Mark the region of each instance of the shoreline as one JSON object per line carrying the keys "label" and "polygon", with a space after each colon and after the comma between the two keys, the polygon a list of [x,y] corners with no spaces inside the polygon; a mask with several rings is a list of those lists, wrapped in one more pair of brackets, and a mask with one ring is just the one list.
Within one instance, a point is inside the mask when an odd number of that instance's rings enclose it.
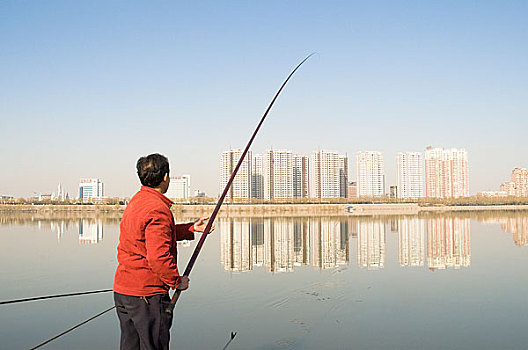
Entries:
{"label": "shoreline", "polygon": [[[460,212],[493,211],[528,211],[528,205],[456,205],[420,206],[416,203],[387,203],[385,204],[255,204],[224,204],[219,213],[219,217],[273,216],[313,216],[317,215],[334,216],[410,215],[417,215],[421,213]],[[78,214],[85,213],[103,214],[110,213],[118,217],[124,210],[126,205],[29,205],[25,204],[19,205],[0,205],[0,215],[15,213],[32,213],[45,214],[74,213]],[[215,205],[188,205],[176,204],[171,207],[176,217],[207,216],[211,214],[214,209]],[[350,207],[354,208],[352,212],[348,211]]]}

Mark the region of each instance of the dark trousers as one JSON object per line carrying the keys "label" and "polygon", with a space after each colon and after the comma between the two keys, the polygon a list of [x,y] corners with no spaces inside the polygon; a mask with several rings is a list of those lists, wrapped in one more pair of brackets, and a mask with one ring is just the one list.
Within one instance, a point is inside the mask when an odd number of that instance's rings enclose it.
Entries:
{"label": "dark trousers", "polygon": [[170,299],[168,294],[157,295],[145,297],[138,297],[125,295],[114,292],[114,299],[118,317],[120,321],[121,333],[120,350],[169,350],[170,328],[172,324],[172,314],[166,313],[165,309],[170,304]]}

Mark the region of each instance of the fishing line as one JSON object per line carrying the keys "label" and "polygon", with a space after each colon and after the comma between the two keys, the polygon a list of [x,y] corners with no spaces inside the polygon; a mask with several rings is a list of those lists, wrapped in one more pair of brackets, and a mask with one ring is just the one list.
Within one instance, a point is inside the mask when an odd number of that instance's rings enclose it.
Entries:
{"label": "fishing line", "polygon": [[70,328],[55,336],[36,346],[30,349],[30,350],[34,350],[39,348],[49,343],[66,334],[85,324],[98,317],[114,309],[116,307],[114,306],[111,307],[88,319]]}
{"label": "fishing line", "polygon": [[11,304],[26,302],[41,300],[47,299],[51,299],[65,297],[77,296],[81,295],[94,294],[110,292],[113,290],[111,289],[104,289],[102,290],[89,291],[72,293],[43,296],[27,298],[17,299],[5,301],[0,302],[0,305]]}

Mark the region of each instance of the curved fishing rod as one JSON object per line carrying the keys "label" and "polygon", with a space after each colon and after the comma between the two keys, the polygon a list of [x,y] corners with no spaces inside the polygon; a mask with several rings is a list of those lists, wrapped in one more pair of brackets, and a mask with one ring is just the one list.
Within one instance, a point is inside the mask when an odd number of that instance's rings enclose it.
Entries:
{"label": "curved fishing rod", "polygon": [[[298,64],[291,72],[282,84],[270,103],[256,128],[244,150],[235,168],[232,173],[230,178],[220,197],[214,210],[210,217],[206,227],[202,235],[184,272],[183,276],[189,276],[194,264],[206,238],[210,232],[214,221],[226,196],[243,161],[260,128],[276,100],[285,86],[293,75],[309,58],[316,53],[311,53]],[[167,313],[172,313],[176,303],[182,291],[177,289],[176,289],[169,305],[166,310]]]}
{"label": "curved fishing rod", "polygon": [[17,299],[5,301],[1,301],[0,304],[1,305],[18,303],[27,302],[47,299],[52,299],[64,297],[67,297],[83,295],[103,293],[112,291],[112,289],[102,289],[104,290],[99,290],[79,292],[62,294],[51,295],[27,298]]}

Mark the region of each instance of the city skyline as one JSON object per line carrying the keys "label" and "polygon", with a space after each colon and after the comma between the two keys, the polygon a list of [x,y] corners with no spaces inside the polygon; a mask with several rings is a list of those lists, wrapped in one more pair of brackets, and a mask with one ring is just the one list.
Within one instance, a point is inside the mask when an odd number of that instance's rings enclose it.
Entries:
{"label": "city skyline", "polygon": [[[315,179],[325,177],[328,182],[328,174],[322,177],[316,174],[317,169],[332,169],[336,178],[330,188],[325,190],[329,198],[335,197],[346,198],[386,196],[408,199],[427,197],[432,198],[453,198],[473,196],[491,197],[528,196],[528,172],[526,168],[516,167],[512,170],[509,181],[503,182],[491,189],[474,193],[469,193],[469,172],[467,151],[463,149],[447,148],[427,146],[424,152],[398,152],[396,158],[396,169],[397,181],[394,185],[385,183],[385,163],[383,153],[375,151],[357,151],[356,156],[356,178],[351,178],[348,157],[337,152],[324,150],[315,151],[309,156],[288,150],[276,150],[270,149],[260,154],[253,154],[250,150],[242,165],[242,176],[237,176],[226,198],[233,199],[247,199],[251,198],[268,200],[294,198],[320,198]],[[82,178],[79,185],[80,195],[70,197],[60,181],[57,186],[57,192],[35,192],[29,198],[36,198],[40,201],[45,200],[63,201],[67,199],[82,199],[83,186],[88,186],[88,199],[113,198],[103,195],[103,182],[96,178]],[[190,187],[190,175],[170,176],[172,181],[166,194],[169,198],[177,200],[186,200],[193,196],[203,197],[207,194],[200,190],[201,186],[194,189]],[[222,152],[218,196],[224,188],[242,153],[242,149],[232,149]],[[13,199],[18,197],[0,194],[3,199]],[[324,161],[324,166],[313,166],[318,162]],[[363,181],[363,193],[358,191]],[[92,192],[98,194],[93,197]],[[208,194],[213,197],[217,195]],[[90,184],[95,181],[95,185]]]}
{"label": "city skyline", "polygon": [[3,170],[0,174],[0,195],[29,197],[33,192],[52,191],[59,181],[73,194],[78,179],[85,176],[103,178],[110,196],[128,197],[139,187],[134,165],[139,157],[156,151],[170,158],[173,174],[187,173],[208,193],[217,193],[218,154],[225,148],[243,148],[269,100],[289,71],[310,52],[318,53],[295,75],[275,105],[254,143],[254,152],[277,145],[305,154],[322,147],[353,155],[359,149],[374,149],[385,154],[387,183],[396,184],[395,151],[417,150],[428,144],[465,148],[470,155],[471,193],[477,193],[507,180],[503,175],[515,167],[528,168],[525,131],[528,127],[526,91],[528,78],[527,3],[472,3],[363,3],[351,2],[327,3],[308,1],[299,4],[279,2],[245,5],[235,2],[199,4],[130,4],[126,11],[117,3],[71,3],[60,1],[49,3],[2,2],[0,41],[0,93],[3,102],[0,121]]}

